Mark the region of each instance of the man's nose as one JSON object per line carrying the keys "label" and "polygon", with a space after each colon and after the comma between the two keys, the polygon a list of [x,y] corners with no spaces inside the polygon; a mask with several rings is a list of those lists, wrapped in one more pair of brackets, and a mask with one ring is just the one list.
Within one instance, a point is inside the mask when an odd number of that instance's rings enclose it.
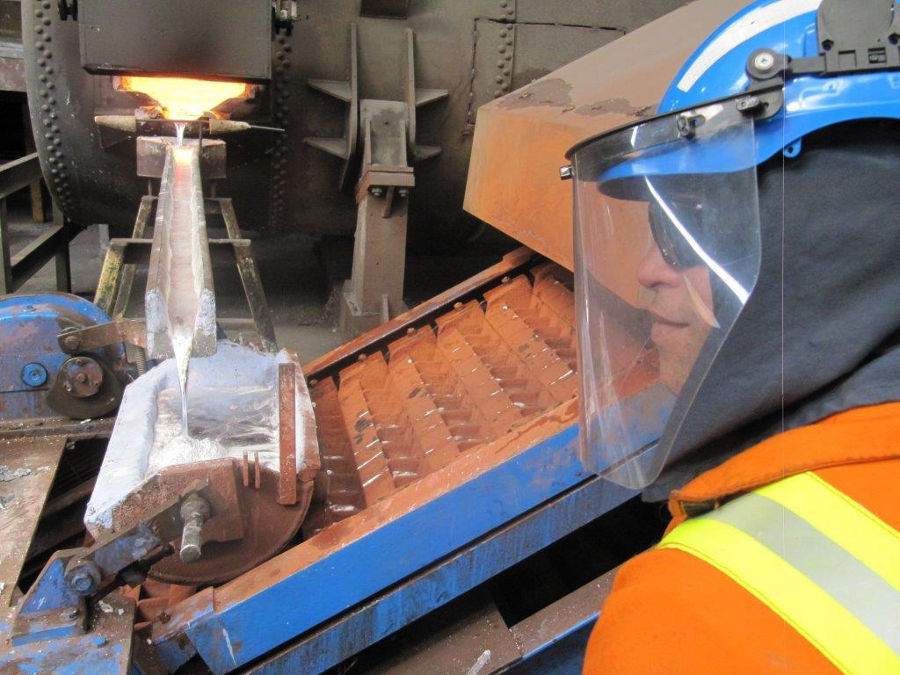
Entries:
{"label": "man's nose", "polygon": [[660,286],[678,286],[681,282],[681,275],[678,269],[665,261],[657,244],[654,242],[642,260],[638,270],[637,279],[642,286],[652,290]]}

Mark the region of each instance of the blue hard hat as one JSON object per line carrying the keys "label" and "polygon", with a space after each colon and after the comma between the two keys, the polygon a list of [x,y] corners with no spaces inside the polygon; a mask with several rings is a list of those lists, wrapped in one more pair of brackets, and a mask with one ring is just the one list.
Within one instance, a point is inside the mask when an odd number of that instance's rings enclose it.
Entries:
{"label": "blue hard hat", "polygon": [[[681,174],[686,171],[711,173],[741,170],[758,165],[782,151],[789,159],[801,153],[803,136],[838,123],[867,119],[900,119],[900,3],[893,0],[757,0],[738,13],[708,37],[681,68],[658,105],[657,116],[674,115],[716,102],[737,101],[755,120],[755,151],[752,158],[744,154],[737,158],[727,140],[720,137],[713,142],[699,142],[670,153],[658,137],[651,140],[659,150],[608,169],[602,180],[628,179],[636,176]],[[587,139],[568,152],[569,157],[593,139]],[[673,138],[687,130],[672,126]]]}
{"label": "blue hard hat", "polygon": [[[741,11],[711,35],[683,65],[659,104],[657,113],[664,114],[720,99],[737,96],[773,85],[780,90],[780,107],[775,113],[756,121],[756,164],[760,164],[782,150],[789,157],[800,153],[803,137],[826,126],[861,119],[900,118],[900,3],[889,0],[758,0]],[[851,24],[857,29],[841,32],[842,25]]]}

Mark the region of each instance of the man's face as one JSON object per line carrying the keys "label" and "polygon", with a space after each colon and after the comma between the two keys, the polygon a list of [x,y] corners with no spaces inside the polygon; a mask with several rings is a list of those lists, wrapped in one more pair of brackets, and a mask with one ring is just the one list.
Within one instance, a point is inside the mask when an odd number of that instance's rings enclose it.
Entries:
{"label": "man's face", "polygon": [[657,348],[659,355],[661,381],[676,395],[682,388],[715,321],[713,309],[709,270],[703,265],[688,267],[676,267],[666,262],[656,244],[652,244],[650,249],[643,259],[638,271],[638,282],[653,293],[652,300],[648,308],[653,318],[651,338]]}

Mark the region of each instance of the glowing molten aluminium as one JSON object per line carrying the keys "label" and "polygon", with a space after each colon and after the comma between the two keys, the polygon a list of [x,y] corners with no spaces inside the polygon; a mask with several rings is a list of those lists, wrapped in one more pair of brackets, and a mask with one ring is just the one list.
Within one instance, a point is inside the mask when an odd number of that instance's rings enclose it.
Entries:
{"label": "glowing molten aluminium", "polygon": [[239,82],[217,81],[172,77],[122,76],[118,85],[121,90],[141,92],[151,97],[159,103],[165,118],[176,120],[195,120],[229,98],[245,98],[249,92],[249,85]]}

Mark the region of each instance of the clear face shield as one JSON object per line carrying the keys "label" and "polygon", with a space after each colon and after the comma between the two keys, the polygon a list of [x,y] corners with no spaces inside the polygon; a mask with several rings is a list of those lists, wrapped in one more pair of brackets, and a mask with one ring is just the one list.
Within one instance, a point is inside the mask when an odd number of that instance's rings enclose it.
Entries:
{"label": "clear face shield", "polygon": [[572,154],[575,177],[575,243],[577,312],[582,396],[581,456],[587,468],[621,485],[639,489],[655,481],[666,462],[686,414],[710,366],[756,283],[760,260],[760,232],[752,119],[738,111],[733,100],[652,119],[603,135],[577,148]]}

